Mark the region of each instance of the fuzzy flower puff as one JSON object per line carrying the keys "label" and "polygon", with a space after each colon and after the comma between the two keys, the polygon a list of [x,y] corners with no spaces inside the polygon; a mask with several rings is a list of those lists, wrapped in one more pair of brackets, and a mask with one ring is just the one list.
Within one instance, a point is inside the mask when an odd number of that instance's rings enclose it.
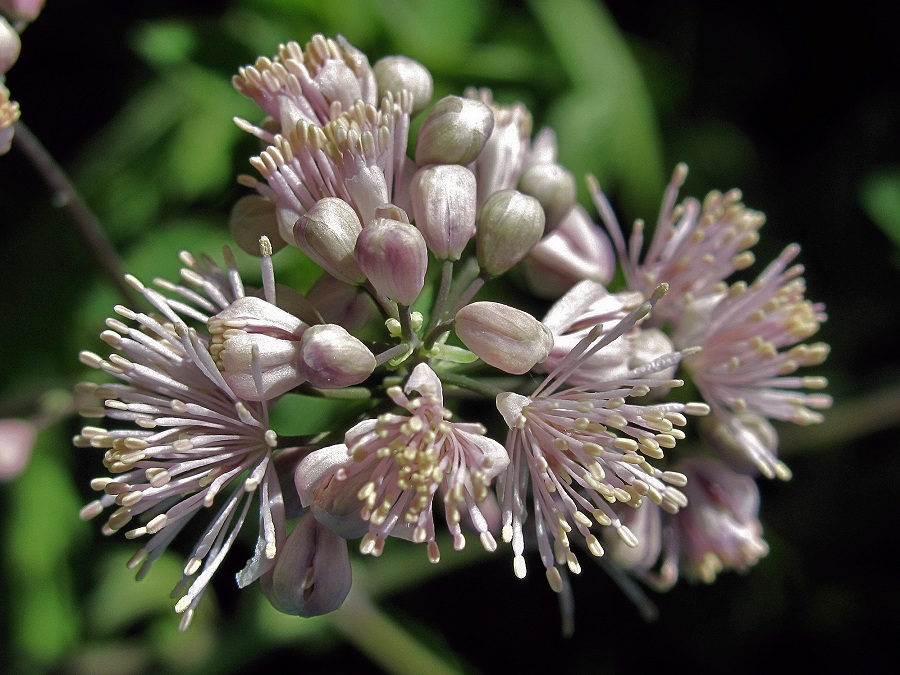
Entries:
{"label": "fuzzy flower puff", "polygon": [[530,483],[538,548],[551,589],[558,592],[564,588],[559,568],[564,565],[577,574],[581,568],[567,535],[576,528],[590,553],[598,557],[605,553],[597,537],[590,531],[594,523],[613,527],[623,542],[632,547],[639,545],[635,536],[611,507],[617,502],[640,508],[644,496],[671,514],[688,504],[680,489],[686,482],[682,474],[653,467],[646,458],[662,459],[664,448],[674,447],[676,440],[684,438],[683,431],[674,427],[686,425],[685,414],[706,415],[709,407],[699,403],[672,403],[641,406],[627,400],[647,395],[655,387],[681,386],[681,380],[659,380],[652,375],[676,365],[684,353],[672,352],[615,379],[564,388],[575,373],[598,352],[620,338],[645,317],[664,292],[664,286],[611,329],[605,332],[602,325],[595,326],[557,365],[529,397],[508,391],[497,396],[497,406],[510,428],[506,445],[511,465],[498,481],[502,504],[503,540],[513,544],[515,574],[521,578],[526,574],[524,524],[527,512],[525,491]]}
{"label": "fuzzy flower puff", "polygon": [[[86,407],[81,414],[90,417],[107,417],[128,425],[116,430],[87,425],[74,440],[75,446],[107,449],[104,464],[113,476],[94,479],[91,486],[104,494],[81,510],[82,519],[94,518],[108,507],[117,506],[103,527],[103,534],[112,534],[140,516],[142,524],[124,533],[127,538],[151,537],[129,562],[141,578],[193,516],[213,505],[220,492],[231,487],[219,510],[192,551],[175,592],[184,592],[175,609],[183,615],[180,627],[186,629],[212,577],[232,545],[249,512],[254,492],[259,492],[259,536],[254,555],[237,577],[240,587],[249,584],[270,568],[284,540],[284,504],[271,453],[277,444],[276,433],[269,428],[267,404],[243,399],[224,379],[209,352],[210,338],[187,326],[183,316],[204,322],[246,293],[229,255],[229,270],[225,273],[208,260],[200,261],[183,252],[183,276],[194,288],[157,281],[175,297],[168,297],[130,277],[126,278],[162,316],[158,317],[117,306],[116,313],[137,325],[135,329],[119,319],[108,319],[102,338],[119,352],[105,359],[91,352],[82,352],[81,361],[122,381],[118,384],[84,384],[81,388],[104,401],[103,406]],[[258,354],[254,358],[256,387],[263,388]]]}
{"label": "fuzzy flower puff", "polygon": [[[491,481],[507,467],[509,460],[503,445],[484,436],[486,429],[479,423],[450,422],[451,412],[443,406],[442,385],[435,372],[425,363],[415,366],[404,388],[390,387],[387,392],[392,401],[409,412],[409,416],[390,413],[359,423],[346,433],[345,442],[313,452],[300,463],[294,476],[303,506],[310,506],[318,519],[349,540],[362,536],[360,550],[365,554],[380,555],[387,536],[399,536],[418,543],[427,542],[429,559],[437,563],[440,555],[435,538],[433,500],[438,489],[442,490],[446,521],[456,549],[461,550],[466,544],[459,524],[464,512],[471,520],[485,549],[494,551],[496,544],[478,504],[486,498]],[[409,398],[414,391],[420,396]]]}

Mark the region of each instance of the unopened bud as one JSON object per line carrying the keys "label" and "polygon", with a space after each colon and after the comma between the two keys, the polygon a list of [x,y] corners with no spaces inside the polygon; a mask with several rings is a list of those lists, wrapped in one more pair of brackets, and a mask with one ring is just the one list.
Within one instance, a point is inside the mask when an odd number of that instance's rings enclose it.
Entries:
{"label": "unopened bud", "polygon": [[455,164],[466,165],[472,162],[482,150],[493,129],[494,121],[490,108],[480,101],[453,96],[446,96],[435,104],[424,120],[419,131],[415,162],[420,166],[432,164]]}
{"label": "unopened bud", "polygon": [[415,221],[430,249],[439,260],[458,260],[467,243],[475,234],[476,202],[476,180],[474,174],[463,166],[452,164],[448,165],[438,165],[418,171],[411,180],[410,195]]}
{"label": "unopened bud", "polygon": [[19,55],[21,47],[21,43],[18,32],[12,27],[6,19],[0,16],[0,75],[5,74],[15,63]]}
{"label": "unopened bud", "polygon": [[531,166],[524,172],[519,181],[519,191],[534,197],[542,204],[546,217],[546,232],[552,231],[567,214],[575,203],[577,190],[575,179],[570,172],[558,164],[554,163],[539,163]]}
{"label": "unopened bud", "polygon": [[232,209],[229,224],[232,237],[240,248],[247,253],[256,257],[260,257],[260,246],[259,241],[262,236],[268,237],[273,253],[283,248],[286,244],[281,235],[275,213],[276,209],[275,204],[271,201],[258,195],[246,195],[237,201]]}
{"label": "unopened bud", "polygon": [[492,302],[476,302],[462,308],[456,315],[455,324],[456,333],[465,345],[485,362],[494,367],[512,374],[523,374],[547,358],[553,346],[553,336],[549,329],[528,313],[503,304]]}
{"label": "unopened bud", "polygon": [[359,340],[347,332],[343,327],[333,324],[322,324],[310,328],[305,332],[301,341],[302,363],[305,375],[310,384],[316,387],[332,389],[341,388],[358,384],[366,379],[376,368],[376,360],[370,350]]}
{"label": "unopened bud", "polygon": [[310,258],[335,277],[349,284],[362,284],[365,280],[365,276],[359,269],[354,256],[354,249],[362,226],[355,210],[346,202],[341,199],[328,197],[322,199],[304,215],[300,217],[294,227],[294,237],[297,244]]}
{"label": "unopened bud", "polygon": [[44,0],[0,0],[0,11],[12,20],[16,20],[30,22],[34,21],[40,13],[44,5]]}
{"label": "unopened bud", "polygon": [[424,109],[430,102],[433,95],[433,83],[431,75],[427,68],[418,62],[405,56],[387,56],[376,62],[373,68],[378,87],[378,96],[381,100],[387,91],[396,94],[404,90],[412,94],[413,99],[412,116]]}
{"label": "unopened bud", "polygon": [[523,259],[542,237],[545,224],[545,214],[538,200],[515,190],[503,190],[492,195],[484,204],[479,214],[476,232],[476,252],[478,262],[482,270],[493,276],[501,274]]}
{"label": "unopened bud", "polygon": [[5,481],[16,477],[24,470],[31,456],[37,433],[36,428],[30,423],[23,420],[9,418],[11,419],[0,419],[0,481]]}
{"label": "unopened bud", "polygon": [[584,208],[576,204],[568,213],[556,229],[537,244],[525,259],[524,263],[526,280],[531,290],[540,297],[556,298],[562,295],[578,282],[585,278],[607,284],[615,272],[615,253],[607,235],[592,221]]}
{"label": "unopened bud", "polygon": [[359,267],[379,293],[402,304],[411,306],[423,288],[428,259],[426,243],[421,233],[415,226],[395,220],[384,218],[378,218],[367,224],[361,232],[356,243],[355,256]]}

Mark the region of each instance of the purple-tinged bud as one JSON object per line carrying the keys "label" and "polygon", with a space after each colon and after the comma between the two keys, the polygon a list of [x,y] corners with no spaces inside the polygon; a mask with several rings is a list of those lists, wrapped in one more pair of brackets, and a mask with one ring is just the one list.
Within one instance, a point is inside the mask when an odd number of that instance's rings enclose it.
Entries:
{"label": "purple-tinged bud", "polygon": [[40,13],[44,5],[44,0],[0,0],[0,13],[4,14],[12,20],[16,20],[30,22],[34,21]]}
{"label": "purple-tinged bud", "polygon": [[20,53],[21,45],[19,34],[9,23],[6,19],[0,16],[0,75],[5,74],[15,63]]}
{"label": "purple-tinged bud", "polygon": [[468,242],[475,234],[476,202],[476,178],[470,170],[462,166],[453,164],[435,166],[419,170],[412,179],[410,194],[415,222],[432,252],[440,260],[458,260]]}
{"label": "purple-tinged bud", "polygon": [[307,295],[307,299],[315,308],[324,323],[338,324],[352,332],[364,327],[376,314],[375,307],[368,293],[359,286],[344,283],[328,274],[323,274],[315,283]]}
{"label": "purple-tinged bud", "polygon": [[373,372],[376,366],[375,357],[362,342],[347,332],[343,327],[333,324],[322,324],[307,329],[301,341],[301,366],[306,378],[312,386],[329,389],[343,388],[361,383]]}
{"label": "purple-tinged bud", "polygon": [[557,163],[538,163],[530,166],[522,175],[519,181],[518,187],[520,191],[536,198],[541,204],[544,210],[546,218],[546,234],[555,229],[575,204],[577,193],[576,181],[571,173]]}
{"label": "purple-tinged bud", "polygon": [[504,190],[490,195],[479,213],[476,231],[476,256],[481,269],[492,276],[496,276],[508,270],[525,257],[543,236],[545,221],[544,211],[538,199],[514,190]]}
{"label": "purple-tinged bud", "polygon": [[378,87],[378,95],[379,99],[383,98],[386,92],[397,94],[404,90],[409,92],[413,97],[412,116],[422,111],[430,102],[433,95],[433,83],[431,74],[426,67],[414,60],[404,56],[388,56],[381,59],[374,64],[373,68]]}
{"label": "purple-tinged bud", "polygon": [[403,305],[411,305],[422,291],[428,260],[426,243],[421,232],[413,225],[385,218],[377,218],[366,225],[358,237],[355,250],[355,255],[358,266],[379,293]]}
{"label": "purple-tinged bud", "polygon": [[[209,320],[208,327],[211,337],[209,348],[211,355],[227,383],[237,395],[246,400],[271,400],[302,384],[306,379],[301,367],[301,337],[308,326],[296,317],[259,298],[243,297]],[[258,368],[261,380],[257,381],[254,371]]]}
{"label": "purple-tinged bud", "polygon": [[423,121],[419,131],[416,152],[416,165],[423,166],[433,164],[453,164],[468,165],[478,156],[491,134],[494,123],[493,114],[489,107],[482,102],[455,96],[446,96],[436,103]]}
{"label": "purple-tinged bud", "polygon": [[328,197],[322,199],[304,215],[300,217],[294,226],[294,237],[298,246],[328,273],[342,281],[352,284],[362,284],[365,280],[365,276],[360,270],[354,257],[355,243],[363,227],[353,207],[341,199]]}
{"label": "purple-tinged bud", "polygon": [[15,478],[24,470],[31,456],[37,432],[33,424],[19,419],[1,419],[0,424],[0,481],[5,481]]}
{"label": "purple-tinged bud", "polygon": [[590,218],[586,210],[579,205],[575,205],[553,232],[541,240],[531,251],[524,261],[525,276],[529,287],[539,297],[558,298],[578,282],[585,279],[608,283],[615,272],[615,254],[608,237]]}
{"label": "purple-tinged bud", "polygon": [[491,366],[512,374],[523,374],[547,358],[553,346],[553,336],[549,329],[528,313],[503,304],[491,302],[476,302],[462,308],[456,315],[455,328],[457,334],[466,347]]}
{"label": "purple-tinged bud", "polygon": [[352,582],[352,575],[347,542],[315,519],[312,513],[307,513],[299,521],[279,552],[273,568],[260,578],[260,585],[264,594],[276,609],[287,614],[310,617],[326,614],[339,608],[349,592]]}
{"label": "purple-tinged bud", "polygon": [[279,226],[275,215],[276,207],[272,201],[258,195],[246,195],[238,200],[232,208],[229,225],[232,236],[239,247],[248,254],[257,257],[261,256],[259,240],[263,235],[269,238],[273,253],[282,249],[286,244],[280,233]]}

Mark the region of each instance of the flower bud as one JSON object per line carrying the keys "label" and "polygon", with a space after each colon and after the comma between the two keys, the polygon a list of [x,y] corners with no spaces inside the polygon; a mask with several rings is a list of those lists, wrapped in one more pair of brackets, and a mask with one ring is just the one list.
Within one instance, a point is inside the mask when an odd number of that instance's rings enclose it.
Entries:
{"label": "flower bud", "polygon": [[6,19],[0,16],[0,76],[6,73],[15,63],[19,55],[21,47],[21,43],[18,32],[12,27]]}
{"label": "flower bud", "polygon": [[420,166],[432,164],[469,164],[478,156],[492,132],[494,121],[490,108],[480,101],[453,96],[446,96],[436,103],[423,121],[419,131],[416,152],[416,163]]}
{"label": "flower bud", "polygon": [[502,274],[524,258],[543,236],[545,217],[543,209],[537,199],[514,190],[504,190],[490,195],[479,213],[476,231],[476,253],[478,262],[482,270],[493,276]]}
{"label": "flower bud", "polygon": [[323,274],[315,283],[307,295],[307,299],[315,308],[325,323],[339,324],[349,331],[355,331],[366,325],[376,314],[371,298],[365,290],[358,286],[344,283],[328,274]]}
{"label": "flower bud", "polygon": [[44,0],[0,0],[0,11],[11,19],[31,22],[35,20],[40,13],[44,5]]}
{"label": "flower bud", "polygon": [[476,202],[476,180],[474,174],[467,168],[457,165],[438,165],[418,171],[413,177],[410,192],[415,223],[434,255],[441,260],[458,260],[467,243],[475,234]]}
{"label": "flower bud", "polygon": [[359,269],[353,254],[357,238],[363,227],[353,207],[341,199],[328,197],[322,199],[295,223],[293,231],[296,243],[310,258],[335,277],[349,284],[362,284],[365,280],[365,276]]}
{"label": "flower bud", "polygon": [[267,236],[274,252],[282,249],[286,244],[281,235],[275,213],[276,209],[274,202],[258,195],[246,195],[238,200],[232,208],[229,225],[232,236],[239,247],[248,254],[256,257],[260,257],[260,246],[259,241],[262,236]]}
{"label": "flower bud", "polygon": [[418,62],[405,56],[388,56],[381,59],[374,64],[373,68],[378,87],[378,96],[381,100],[387,91],[397,94],[404,89],[412,94],[413,99],[412,116],[422,111],[430,102],[433,95],[433,83],[431,75],[427,68]]}
{"label": "flower bud", "polygon": [[421,233],[415,226],[395,220],[384,218],[378,218],[367,224],[361,232],[356,243],[355,256],[358,266],[379,293],[402,304],[411,306],[423,288],[428,259],[426,243]]}
{"label": "flower bud", "polygon": [[541,204],[544,210],[546,218],[546,231],[550,232],[558,225],[567,214],[575,203],[577,190],[575,179],[571,173],[558,164],[554,163],[539,163],[531,166],[523,173],[519,181],[519,190],[525,194],[535,197]]}
{"label": "flower bud", "polygon": [[312,513],[307,513],[299,521],[287,539],[276,560],[273,568],[260,578],[260,585],[263,592],[275,608],[284,613],[306,617],[318,616],[336,610],[343,602],[349,592],[352,582],[352,574],[347,544],[345,540],[317,521]]}
{"label": "flower bud", "polygon": [[[226,381],[236,394],[246,400],[271,400],[302,384],[306,379],[300,365],[301,347],[300,338],[307,329],[307,325],[292,315],[259,298],[243,297],[209,320],[208,325],[211,336],[210,353]],[[262,391],[254,376],[254,368],[256,360],[261,374]]]}
{"label": "flower bud", "polygon": [[558,298],[578,282],[585,279],[608,283],[615,272],[615,254],[608,237],[590,218],[585,209],[579,205],[574,205],[555,230],[537,244],[524,260],[526,282],[534,294],[546,298]]}
{"label": "flower bud", "polygon": [[549,329],[528,313],[503,304],[491,302],[476,302],[462,308],[456,315],[455,324],[456,333],[467,347],[489,365],[512,374],[524,374],[537,364],[545,360],[553,346],[553,337]]}
{"label": "flower bud", "polygon": [[16,477],[24,470],[31,456],[37,432],[33,424],[19,419],[0,419],[0,481],[5,481]]}
{"label": "flower bud", "polygon": [[366,379],[376,368],[376,360],[370,350],[359,340],[347,332],[343,327],[333,324],[323,324],[309,328],[303,335],[301,342],[301,369],[310,384],[316,387],[331,389],[341,388],[358,384]]}

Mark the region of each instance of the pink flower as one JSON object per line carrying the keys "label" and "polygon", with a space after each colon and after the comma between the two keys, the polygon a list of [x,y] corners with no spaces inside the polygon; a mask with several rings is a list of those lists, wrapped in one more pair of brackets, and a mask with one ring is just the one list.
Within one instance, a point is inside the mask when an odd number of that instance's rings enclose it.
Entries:
{"label": "pink flower", "polygon": [[639,541],[611,506],[617,502],[640,506],[644,497],[673,514],[688,502],[678,487],[684,486],[684,475],[654,467],[647,460],[663,458],[663,448],[672,448],[684,435],[678,427],[686,424],[685,414],[706,414],[709,408],[698,403],[641,405],[631,401],[646,395],[655,387],[681,386],[682,381],[653,379],[650,374],[675,365],[683,354],[675,352],[611,380],[564,388],[592,357],[644,318],[662,293],[657,293],[606,333],[597,325],[563,358],[529,397],[509,392],[497,396],[497,406],[510,429],[506,445],[511,464],[499,481],[503,512],[503,540],[513,544],[515,574],[521,578],[527,573],[524,557],[526,506],[526,491],[530,488],[538,550],[551,588],[558,592],[563,588],[559,567],[565,565],[575,574],[582,569],[570,545],[569,533],[576,529],[594,556],[603,556],[603,548],[591,529],[594,524],[613,527],[626,546],[635,547]]}
{"label": "pink flower", "polygon": [[775,444],[767,441],[769,434],[757,432],[753,420],[775,419],[810,425],[823,419],[820,410],[831,406],[831,398],[823,394],[806,393],[803,389],[820,389],[827,385],[825,378],[794,376],[799,366],[820,364],[829,352],[825,343],[797,344],[816,333],[825,316],[823,305],[805,300],[801,265],[787,267],[799,252],[799,246],[789,246],[752,284],[735,283],[721,300],[709,307],[702,307],[690,312],[677,340],[679,344],[698,344],[702,350],[685,359],[685,365],[721,427],[717,434],[731,434],[733,441],[766,477],[789,478],[790,470],[774,455]]}
{"label": "pink flower", "polygon": [[[463,512],[467,513],[487,551],[497,547],[478,505],[486,498],[491,480],[506,468],[509,460],[502,445],[484,436],[486,429],[479,424],[450,421],[450,412],[444,407],[441,381],[427,364],[418,364],[404,387],[391,387],[387,393],[396,405],[406,409],[411,415],[388,413],[356,425],[346,433],[344,443],[313,452],[299,464],[295,476],[303,506],[311,506],[317,518],[343,536],[353,538],[363,535],[360,550],[365,554],[380,555],[387,536],[400,536],[418,543],[427,541],[429,559],[436,563],[441,555],[435,540],[434,497],[439,488],[443,495],[445,519],[458,551],[466,544],[460,525]],[[420,396],[408,398],[414,391]]]}
{"label": "pink flower", "polygon": [[[218,503],[218,509],[190,555],[176,593],[182,593],[175,610],[183,615],[180,627],[185,630],[212,577],[221,564],[248,515],[254,494],[259,494],[259,535],[254,555],[237,577],[240,586],[248,585],[271,566],[284,538],[284,510],[280,486],[272,461],[278,438],[269,426],[266,404],[240,397],[223,377],[209,352],[210,338],[187,326],[183,317],[191,317],[205,323],[212,312],[232,305],[245,293],[232,261],[228,273],[183,253],[183,276],[197,290],[166,283],[162,286],[180,297],[168,297],[128,276],[129,281],[159,313],[160,318],[118,306],[115,311],[136,328],[119,319],[109,319],[101,337],[117,351],[106,359],[90,352],[82,352],[81,361],[118,379],[118,384],[82,385],[105,403],[105,416],[118,423],[114,429],[87,425],[74,440],[76,446],[105,449],[104,464],[112,475],[92,480],[92,487],[104,494],[81,510],[82,519],[94,518],[107,508],[116,507],[102,529],[108,535],[123,529],[135,519],[138,524],[124,534],[128,539],[150,537],[129,563],[142,577],[192,517]],[[253,378],[259,391],[264,390],[259,356],[251,357]]]}

